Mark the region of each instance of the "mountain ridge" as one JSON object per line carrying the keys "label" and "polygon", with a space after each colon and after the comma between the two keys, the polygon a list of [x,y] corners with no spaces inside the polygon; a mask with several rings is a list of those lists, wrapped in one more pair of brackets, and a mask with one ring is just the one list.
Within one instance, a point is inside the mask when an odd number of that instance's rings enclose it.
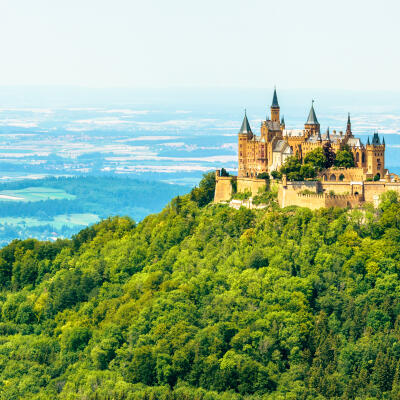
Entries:
{"label": "mountain ridge", "polygon": [[138,224],[128,218],[113,217],[83,230],[72,238],[51,243],[33,240],[15,241],[0,250],[1,313],[0,330],[0,399],[249,399],[315,399],[398,398],[400,391],[400,339],[399,262],[400,225],[398,219],[400,204],[394,192],[385,195],[378,210],[367,207],[361,210],[323,209],[315,211],[294,207],[281,209],[272,201],[266,210],[231,209],[225,205],[211,205],[215,181],[210,173],[190,194],[173,199],[159,214],[150,215]]}

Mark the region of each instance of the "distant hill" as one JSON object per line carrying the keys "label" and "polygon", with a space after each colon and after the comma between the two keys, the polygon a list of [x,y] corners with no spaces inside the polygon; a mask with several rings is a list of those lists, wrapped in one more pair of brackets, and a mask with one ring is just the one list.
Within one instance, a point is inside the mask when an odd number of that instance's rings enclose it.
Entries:
{"label": "distant hill", "polygon": [[187,186],[175,185],[161,182],[140,180],[115,176],[87,176],[85,177],[50,177],[42,179],[30,179],[0,184],[0,245],[4,245],[16,238],[27,238],[31,237],[46,240],[61,237],[69,237],[85,227],[104,218],[117,215],[126,215],[138,222],[151,213],[159,212],[168,201],[177,195],[186,193],[191,189]]}
{"label": "distant hill", "polygon": [[0,250],[1,313],[0,328],[0,399],[159,399],[165,400],[354,399],[398,399],[400,395],[400,268],[400,203],[392,192],[385,196],[378,211],[368,207],[364,210],[324,209],[314,212],[304,208],[279,209],[273,202],[267,210],[232,209],[224,205],[208,205],[214,188],[211,174],[190,194],[175,198],[158,214],[150,215],[137,225],[129,218],[111,218],[83,230],[70,240],[43,242],[34,240],[16,241]]}

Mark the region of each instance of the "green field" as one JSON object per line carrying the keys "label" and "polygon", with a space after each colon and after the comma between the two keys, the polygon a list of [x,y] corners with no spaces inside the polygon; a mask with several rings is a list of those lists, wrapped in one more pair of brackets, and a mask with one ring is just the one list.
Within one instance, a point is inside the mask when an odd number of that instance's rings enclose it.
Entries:
{"label": "green field", "polygon": [[10,190],[6,190],[0,191],[0,201],[20,201],[25,202],[32,201],[32,202],[44,200],[62,200],[60,199],[74,200],[77,196],[67,193],[65,190],[42,186],[38,187],[29,187],[22,189]]}
{"label": "green field", "polygon": [[60,229],[63,225],[71,227],[79,225],[89,225],[99,221],[100,219],[96,214],[86,213],[82,213],[80,214],[66,214],[58,215],[52,218],[48,219],[40,219],[32,217],[6,217],[0,218],[0,225],[6,224],[14,226],[19,226],[30,227],[37,226],[52,225],[56,229]]}

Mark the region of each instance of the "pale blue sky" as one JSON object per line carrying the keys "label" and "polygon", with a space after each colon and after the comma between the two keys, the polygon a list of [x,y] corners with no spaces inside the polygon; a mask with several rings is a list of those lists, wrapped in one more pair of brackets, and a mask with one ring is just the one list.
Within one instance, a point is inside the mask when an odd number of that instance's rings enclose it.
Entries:
{"label": "pale blue sky", "polygon": [[223,87],[270,87],[274,84],[281,88],[327,88],[365,90],[400,90],[400,22],[400,2],[396,0],[337,0],[333,1],[315,0],[250,0],[244,1],[228,0],[0,0],[0,85],[78,85],[100,87],[189,87],[194,86]]}

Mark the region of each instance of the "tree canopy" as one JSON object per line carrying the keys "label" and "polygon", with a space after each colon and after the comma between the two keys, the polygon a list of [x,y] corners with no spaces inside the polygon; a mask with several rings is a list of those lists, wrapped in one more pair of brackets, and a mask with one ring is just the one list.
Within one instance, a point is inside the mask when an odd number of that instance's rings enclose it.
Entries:
{"label": "tree canopy", "polygon": [[397,194],[389,192],[383,196],[379,210],[366,206],[364,210],[324,209],[315,211],[296,207],[254,210],[202,203],[213,180],[208,175],[194,193],[175,198],[161,213],[149,216],[137,225],[128,218],[114,217],[85,229],[71,239],[52,242],[17,240],[0,250],[0,399],[66,399],[256,400],[298,399],[397,399],[400,395],[400,279],[400,205]]}

